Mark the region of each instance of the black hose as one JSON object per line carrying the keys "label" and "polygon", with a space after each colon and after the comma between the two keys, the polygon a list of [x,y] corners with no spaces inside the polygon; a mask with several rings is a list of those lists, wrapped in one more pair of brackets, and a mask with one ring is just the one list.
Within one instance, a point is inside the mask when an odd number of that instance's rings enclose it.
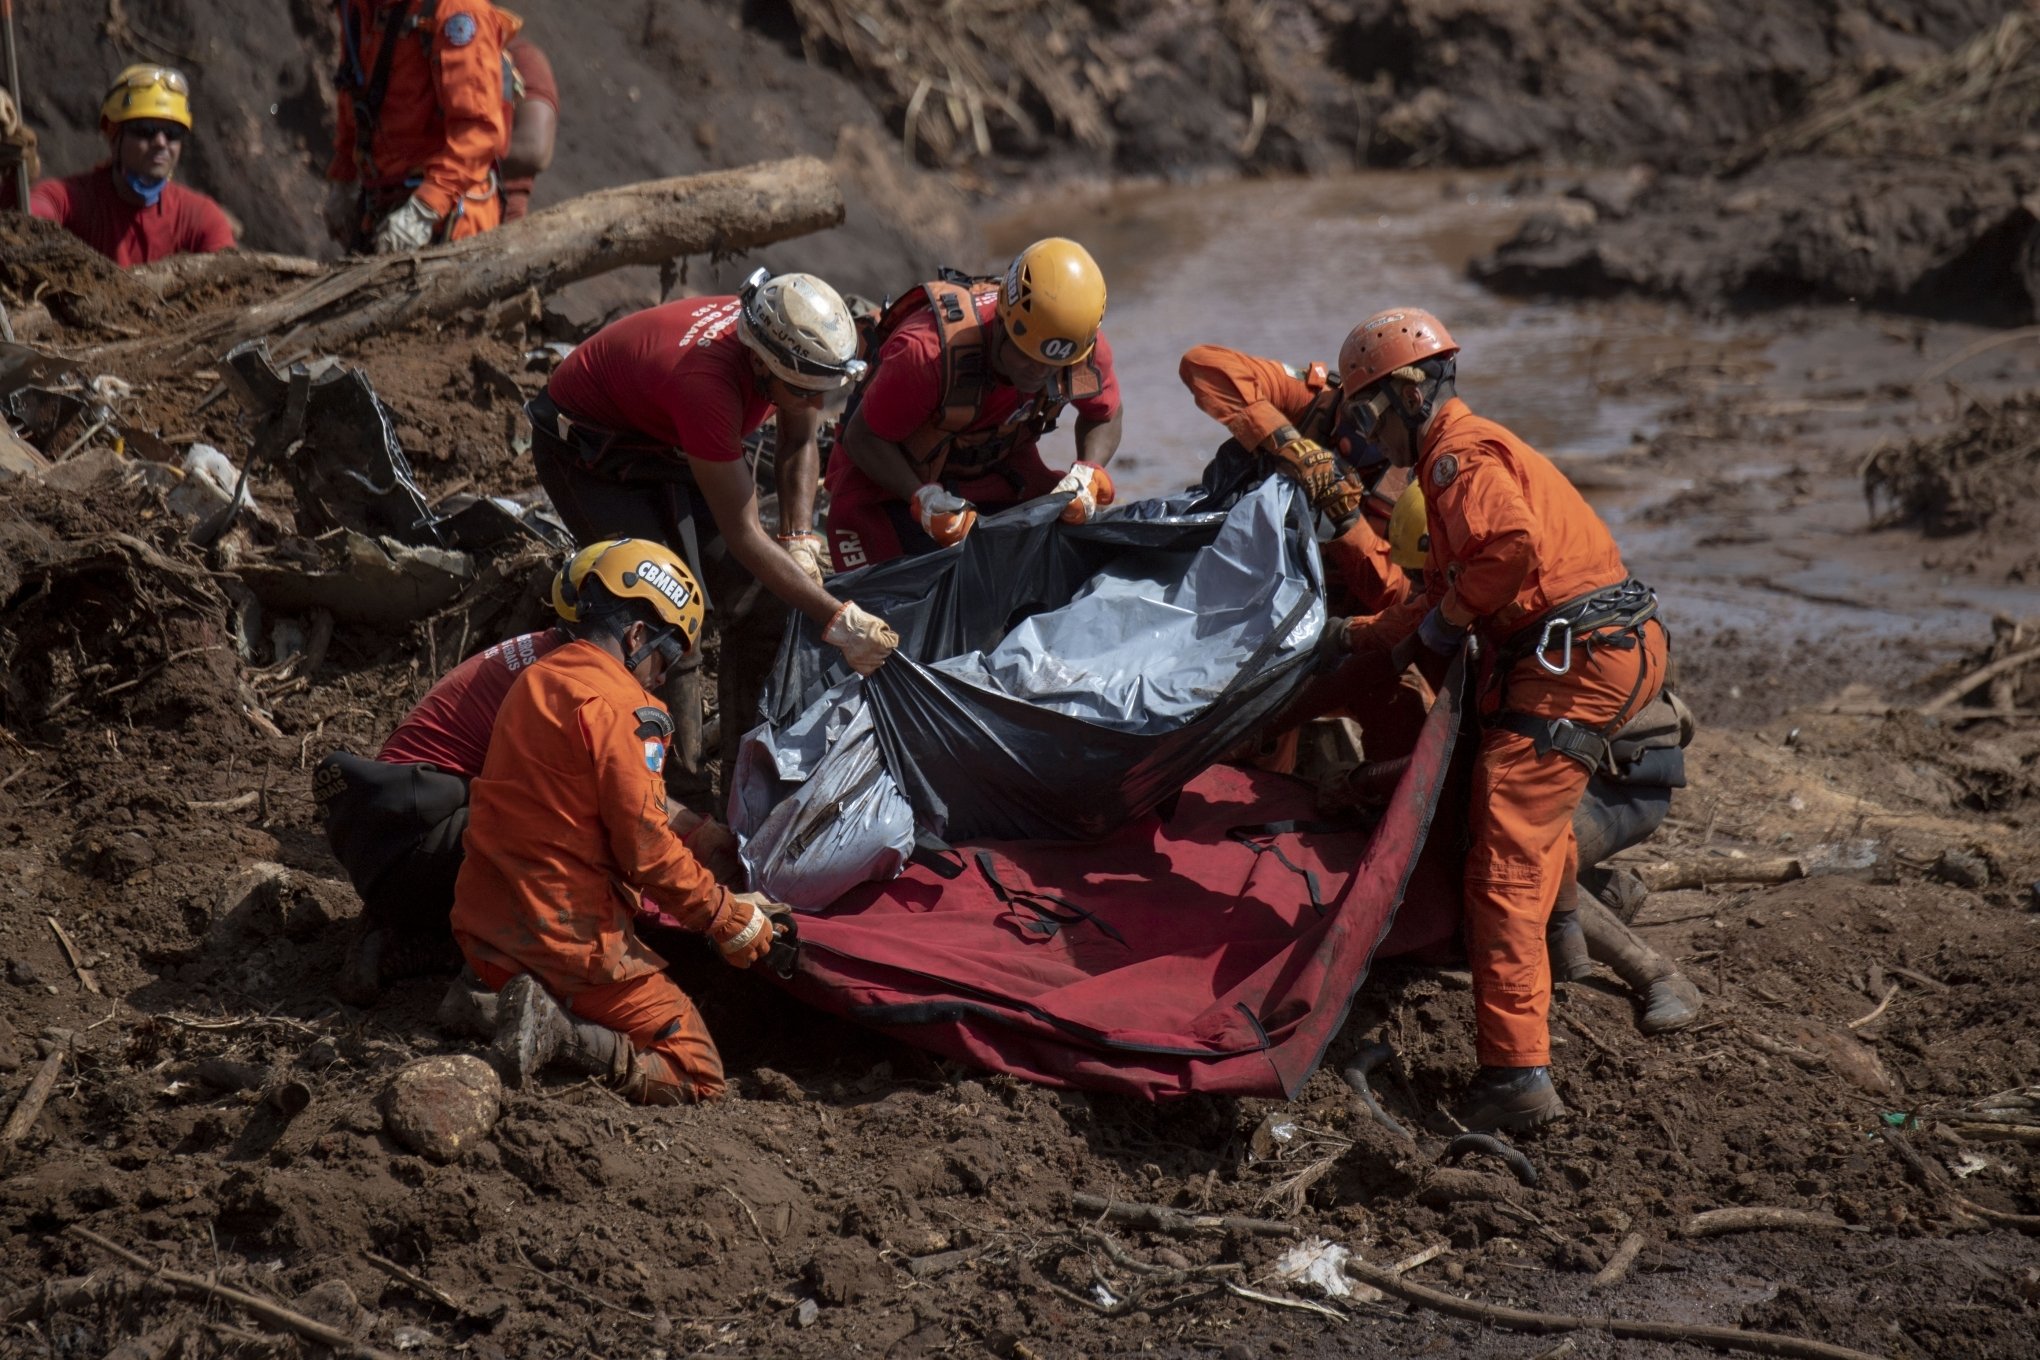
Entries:
{"label": "black hose", "polygon": [[1355,1058],[1343,1071],[1343,1079],[1358,1095],[1372,1117],[1385,1127],[1403,1139],[1415,1143],[1415,1137],[1380,1105],[1370,1089],[1368,1076],[1384,1061],[1393,1057],[1393,1049],[1386,1043],[1375,1041],[1364,1044]]}
{"label": "black hose", "polygon": [[1469,1153],[1482,1152],[1496,1156],[1505,1162],[1522,1185],[1533,1188],[1538,1183],[1538,1173],[1527,1155],[1496,1137],[1482,1133],[1466,1133],[1452,1139],[1440,1156],[1440,1163],[1450,1165]]}

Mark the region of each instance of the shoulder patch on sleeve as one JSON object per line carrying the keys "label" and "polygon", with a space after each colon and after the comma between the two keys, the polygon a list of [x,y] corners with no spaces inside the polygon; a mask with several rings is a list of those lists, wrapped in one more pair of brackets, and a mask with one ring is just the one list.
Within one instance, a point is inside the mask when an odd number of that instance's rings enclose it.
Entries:
{"label": "shoulder patch on sleeve", "polygon": [[1431,473],[1431,481],[1436,488],[1446,488],[1454,479],[1458,471],[1458,461],[1455,455],[1449,453],[1443,455],[1434,463]]}
{"label": "shoulder patch on sleeve", "polygon": [[641,738],[662,740],[672,735],[676,729],[668,712],[656,707],[646,706],[634,710],[634,716],[639,723],[634,734]]}
{"label": "shoulder patch on sleeve", "polygon": [[449,45],[456,47],[465,46],[474,39],[477,33],[477,22],[470,13],[456,13],[447,19],[441,30]]}

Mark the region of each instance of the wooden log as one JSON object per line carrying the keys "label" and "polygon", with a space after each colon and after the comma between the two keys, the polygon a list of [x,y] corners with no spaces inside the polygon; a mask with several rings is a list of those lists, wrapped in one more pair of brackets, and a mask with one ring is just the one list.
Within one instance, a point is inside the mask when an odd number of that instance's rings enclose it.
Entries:
{"label": "wooden log", "polygon": [[1171,1236],[1183,1237],[1222,1234],[1233,1231],[1259,1236],[1296,1237],[1301,1235],[1295,1225],[1286,1222],[1227,1215],[1197,1214],[1155,1204],[1119,1201],[1080,1191],[1072,1196],[1072,1205],[1077,1212]]}
{"label": "wooden log", "polygon": [[159,354],[175,364],[207,363],[248,339],[273,336],[279,360],[313,350],[338,348],[366,336],[480,307],[535,287],[543,292],[611,270],[636,265],[662,265],[685,255],[741,251],[837,225],[845,214],[840,188],[829,166],[810,156],[730,170],[615,187],[586,194],[462,242],[350,263],[273,300],[201,324]]}
{"label": "wooden log", "polygon": [[0,1147],[15,1145],[27,1134],[47,1102],[69,1051],[68,1045],[59,1045],[44,1061],[0,1132]]}

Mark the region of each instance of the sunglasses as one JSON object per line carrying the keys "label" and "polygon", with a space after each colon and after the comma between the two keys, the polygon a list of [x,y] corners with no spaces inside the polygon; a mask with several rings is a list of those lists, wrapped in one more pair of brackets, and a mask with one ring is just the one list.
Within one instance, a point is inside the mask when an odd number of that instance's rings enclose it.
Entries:
{"label": "sunglasses", "polygon": [[188,130],[178,124],[147,120],[134,120],[123,124],[123,131],[143,142],[153,141],[159,134],[172,144],[179,144],[187,138]]}
{"label": "sunglasses", "polygon": [[187,79],[182,72],[173,68],[154,66],[136,68],[123,74],[112,88],[146,89],[159,84],[173,93],[188,96],[190,91]]}

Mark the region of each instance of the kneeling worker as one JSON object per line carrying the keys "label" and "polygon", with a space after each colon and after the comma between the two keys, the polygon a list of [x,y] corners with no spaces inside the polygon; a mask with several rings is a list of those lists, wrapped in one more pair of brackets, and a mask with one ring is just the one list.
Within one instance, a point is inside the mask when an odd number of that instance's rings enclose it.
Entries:
{"label": "kneeling worker", "polygon": [[[754,722],[766,672],[778,650],[787,605],[817,622],[854,672],[870,675],[898,646],[897,634],[881,620],[823,588],[822,539],[811,528],[819,461],[817,438],[823,399],[864,371],[849,310],[836,290],[810,274],[765,275],[760,269],[737,296],[701,296],[656,306],[608,325],[576,348],[527,408],[533,427],[533,458],[538,478],[579,544],[622,535],[654,540],[682,553],[708,586],[708,607],[721,635],[720,704],[725,780],[741,737]],[[778,543],[761,527],[754,475],[744,458],[743,440],[777,412]],[[701,758],[697,655],[683,661],[673,697],[682,765],[693,771]]]}
{"label": "kneeling worker", "polygon": [[1482,638],[1481,742],[1476,757],[1463,892],[1481,1070],[1458,1117],[1469,1129],[1522,1128],[1565,1113],[1550,1076],[1548,1020],[1552,981],[1545,932],[1562,886],[1574,876],[1578,862],[1573,817],[1593,772],[1610,766],[1610,739],[1655,700],[1666,677],[1668,642],[1652,590],[1630,577],[1609,530],[1555,466],[1504,427],[1476,416],[1455,396],[1457,346],[1431,314],[1412,308],[1381,312],[1354,329],[1341,349],[1341,375],[1348,425],[1424,488],[1429,542],[1423,591],[1373,619],[1355,621],[1349,639],[1354,653],[1382,657],[1398,672],[1425,652],[1442,662],[1473,632]]}
{"label": "kneeling worker", "polygon": [[[1124,416],[1110,346],[1100,330],[1108,299],[1101,271],[1081,244],[1050,237],[1030,246],[1012,261],[1003,279],[971,279],[949,274],[911,290],[887,309],[874,331],[875,364],[845,419],[842,440],[829,466],[828,547],[838,572],[951,546],[969,534],[979,515],[1055,492],[1073,495],[1062,519],[1079,524],[1115,497],[1107,466],[1120,442]],[[1076,460],[1066,471],[1044,465],[1039,439],[1054,428],[1065,406],[1074,407]]]}
{"label": "kneeling worker", "polygon": [[719,885],[668,825],[662,770],[673,721],[651,692],[697,646],[705,612],[693,574],[676,553],[653,541],[621,540],[602,550],[575,592],[569,642],[524,669],[501,707],[481,775],[472,783],[465,856],[450,923],[469,965],[484,985],[499,992],[495,1058],[503,1077],[516,1087],[552,1060],[606,1080],[627,1098],[652,1105],[712,1099],[725,1088],[720,1055],[696,1007],[666,973],[666,962],[637,937],[624,893],[641,894],[684,927],[707,935],[730,965],[746,967],[767,955],[776,932],[762,895],[733,893]]}

